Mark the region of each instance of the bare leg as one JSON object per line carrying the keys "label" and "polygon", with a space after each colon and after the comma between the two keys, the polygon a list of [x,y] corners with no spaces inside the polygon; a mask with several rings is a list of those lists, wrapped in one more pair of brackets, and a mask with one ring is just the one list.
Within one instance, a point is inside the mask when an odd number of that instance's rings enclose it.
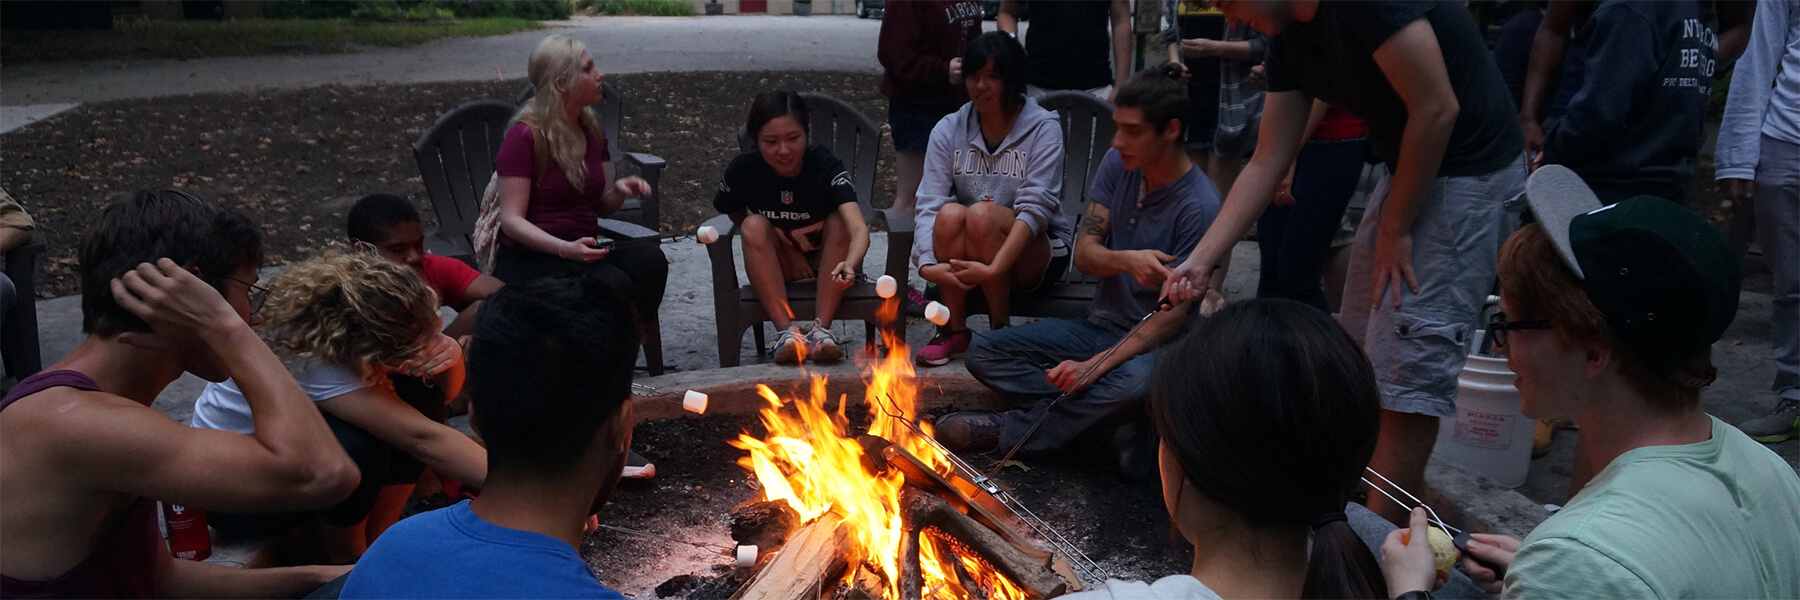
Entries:
{"label": "bare leg", "polygon": [[[1432,416],[1383,410],[1379,435],[1371,467],[1404,489],[1422,497],[1425,469],[1436,440],[1439,419]],[[1399,525],[1408,522],[1410,510],[1396,505],[1379,493],[1370,493],[1368,508],[1384,518]]]}
{"label": "bare leg", "polygon": [[398,484],[385,486],[381,490],[376,501],[364,523],[365,539],[371,543],[375,540],[388,528],[398,521],[412,493],[415,484]]}
{"label": "bare leg", "polygon": [[1324,283],[1327,302],[1334,313],[1340,309],[1346,276],[1349,266],[1351,254],[1351,246],[1345,246],[1331,249],[1324,279]]}
{"label": "bare leg", "polygon": [[[960,204],[948,203],[940,211],[934,221],[932,234],[934,251],[939,262],[947,264],[950,259],[968,258],[964,242],[964,224],[970,210]],[[950,281],[933,279],[942,295],[942,302],[949,311],[950,315],[947,325],[953,331],[967,330],[966,292]]]}
{"label": "bare leg", "polygon": [[[1048,239],[1041,235],[1029,242],[1008,273],[982,284],[981,287],[989,305],[990,327],[994,329],[1003,328],[1010,324],[1010,290],[1016,285],[1033,285],[1041,277],[1049,261]],[[1017,218],[1014,210],[984,201],[970,208],[972,227],[965,227],[965,238],[968,242],[972,260],[991,262],[1004,244]]]}
{"label": "bare leg", "polygon": [[483,301],[478,300],[465,307],[462,311],[458,311],[456,317],[443,329],[442,333],[453,339],[472,334],[475,316]]}
{"label": "bare leg", "polygon": [[1204,169],[1208,176],[1219,190],[1221,197],[1225,196],[1234,184],[1237,177],[1241,171],[1244,163],[1241,159],[1227,158],[1211,155],[1209,163],[1196,163],[1206,165]]}
{"label": "bare leg", "polygon": [[[847,257],[850,242],[848,229],[839,215],[833,214],[826,218],[823,233],[823,246],[820,258],[820,267],[817,281],[818,285],[817,318],[820,325],[829,328],[834,320],[836,310],[841,300],[845,290],[839,288],[832,273],[838,263],[843,262]],[[852,265],[853,269],[860,271],[861,265]]]}
{"label": "bare leg", "polygon": [[925,154],[921,152],[896,152],[895,168],[897,179],[897,188],[893,208],[903,211],[910,214],[916,206],[916,191],[922,179]]}
{"label": "bare leg", "polygon": [[782,243],[776,239],[776,229],[762,216],[755,214],[748,214],[739,226],[746,272],[756,295],[770,321],[774,324],[777,331],[782,331],[791,327],[791,322],[778,248]]}

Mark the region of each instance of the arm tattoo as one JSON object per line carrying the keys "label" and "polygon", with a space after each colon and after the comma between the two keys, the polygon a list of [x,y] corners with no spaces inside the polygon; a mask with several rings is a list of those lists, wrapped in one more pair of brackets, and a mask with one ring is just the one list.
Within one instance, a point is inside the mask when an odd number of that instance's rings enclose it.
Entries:
{"label": "arm tattoo", "polygon": [[1082,235],[1090,235],[1104,240],[1110,230],[1109,213],[1100,204],[1091,202],[1087,214],[1083,220]]}

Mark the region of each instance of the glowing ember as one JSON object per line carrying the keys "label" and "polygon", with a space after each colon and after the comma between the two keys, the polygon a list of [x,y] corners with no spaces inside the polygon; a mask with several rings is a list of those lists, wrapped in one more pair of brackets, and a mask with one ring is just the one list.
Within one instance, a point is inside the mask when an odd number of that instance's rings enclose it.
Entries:
{"label": "glowing ember", "polygon": [[[863,446],[847,432],[846,397],[838,397],[835,410],[827,408],[826,378],[813,375],[808,398],[784,399],[764,385],[757,389],[768,405],[759,412],[768,435],[760,439],[744,433],[731,444],[749,453],[738,462],[757,477],[767,500],[785,502],[808,523],[829,511],[842,515],[855,556],[845,557],[851,565],[863,565],[883,579],[883,598],[900,600],[901,554],[906,532],[900,499],[905,477],[895,469],[873,476],[865,468]],[[941,474],[954,472],[949,460],[902,422],[915,419],[917,388],[910,354],[903,340],[884,332],[883,339],[890,350],[886,359],[871,359],[864,369],[870,420],[869,432],[906,450]],[[920,536],[919,553],[922,587],[931,598],[964,598],[1023,599],[1028,595],[970,552],[952,552],[953,543],[930,530]],[[885,301],[881,318],[889,323],[898,317],[898,300]],[[881,401],[902,418],[891,417],[880,408]]]}

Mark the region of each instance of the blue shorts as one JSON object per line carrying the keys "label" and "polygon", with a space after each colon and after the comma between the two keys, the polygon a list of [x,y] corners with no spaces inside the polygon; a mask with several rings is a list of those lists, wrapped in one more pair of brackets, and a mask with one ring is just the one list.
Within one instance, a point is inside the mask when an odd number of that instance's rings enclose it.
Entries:
{"label": "blue shorts", "polygon": [[941,110],[897,99],[890,99],[888,105],[888,120],[896,152],[906,152],[923,153],[927,151],[931,131],[942,118],[955,111],[954,107],[948,110]]}

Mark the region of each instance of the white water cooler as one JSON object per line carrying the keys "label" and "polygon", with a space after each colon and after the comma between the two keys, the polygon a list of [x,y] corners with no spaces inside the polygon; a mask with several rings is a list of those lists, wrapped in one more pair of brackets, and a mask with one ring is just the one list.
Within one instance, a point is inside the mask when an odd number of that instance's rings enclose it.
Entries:
{"label": "white water cooler", "polygon": [[1434,450],[1434,458],[1447,459],[1508,487],[1516,488],[1526,482],[1536,422],[1521,413],[1520,394],[1514,385],[1515,375],[1508,369],[1506,358],[1470,355],[1460,376],[1455,416],[1441,419],[1439,433]]}

